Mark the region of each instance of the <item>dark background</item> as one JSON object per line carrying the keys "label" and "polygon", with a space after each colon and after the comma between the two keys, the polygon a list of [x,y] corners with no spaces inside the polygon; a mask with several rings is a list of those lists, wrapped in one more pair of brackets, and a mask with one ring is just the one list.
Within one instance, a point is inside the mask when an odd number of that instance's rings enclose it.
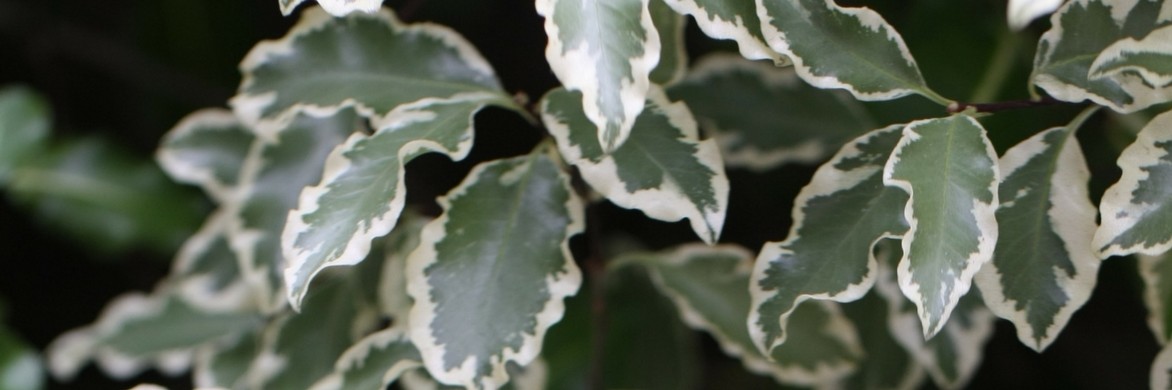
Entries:
{"label": "dark background", "polygon": [[[52,106],[55,138],[101,135],[146,162],[164,133],[188,112],[205,107],[225,107],[240,80],[236,65],[258,40],[280,38],[297,18],[281,16],[274,0],[0,0],[0,87],[22,83],[45,95]],[[91,323],[108,300],[125,291],[148,291],[167,272],[171,254],[141,249],[112,254],[90,251],[81,239],[62,236],[27,211],[0,195],[0,299],[7,301],[9,326],[40,350],[64,331]],[[1145,324],[1139,281],[1132,258],[1106,260],[1092,300],[1076,314],[1057,342],[1041,355],[1020,344],[1010,323],[1000,320],[971,388],[1131,389],[1147,387],[1148,369],[1159,348]],[[880,11],[904,36],[931,86],[948,97],[966,97],[982,74],[997,35],[1004,32],[1004,2],[991,0],[859,1]],[[545,36],[531,0],[393,0],[386,2],[410,21],[433,21],[453,27],[471,41],[494,66],[507,91],[526,93],[534,101],[557,83],[544,61]],[[812,174],[813,166],[787,166],[767,174],[733,170],[729,216],[722,240],[758,250],[765,241],[781,240],[788,230],[791,199]],[[538,133],[513,114],[489,110],[477,116],[477,145],[467,162],[453,164],[442,157],[425,157],[412,162],[408,173],[411,203],[433,209],[432,198],[449,190],[476,161],[524,153],[536,143]],[[600,214],[603,228],[636,236],[655,249],[695,239],[686,225],[654,222],[637,213],[604,205]],[[1065,123],[1078,109],[1062,107],[999,115],[984,121],[1000,151],[1044,127]],[[1096,199],[1119,174],[1113,163],[1120,143],[1105,136],[1102,114],[1081,134],[1095,180],[1091,195]],[[124,388],[139,382],[163,383],[177,389],[191,386],[189,378],[168,378],[152,373],[124,382],[112,382],[91,366],[71,383],[49,382],[49,388]],[[1023,33],[1017,67],[1000,95],[1006,100],[1026,98],[1025,81],[1037,36],[1047,27],[1042,20]],[[881,124],[944,113],[916,97],[870,105]],[[725,359],[713,341],[705,338],[707,388],[729,388],[724,378],[739,375],[740,365]],[[709,41],[692,25],[687,33],[692,57],[711,50],[728,50],[728,44]]]}

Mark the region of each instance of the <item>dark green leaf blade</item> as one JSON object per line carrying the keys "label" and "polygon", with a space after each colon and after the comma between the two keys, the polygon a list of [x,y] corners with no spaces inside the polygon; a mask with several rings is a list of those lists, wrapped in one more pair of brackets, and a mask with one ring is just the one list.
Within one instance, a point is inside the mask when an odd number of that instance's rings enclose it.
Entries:
{"label": "dark green leaf blade", "polygon": [[1172,112],[1166,112],[1155,117],[1140,131],[1135,142],[1122,151],[1116,164],[1123,170],[1120,179],[1106,191],[1100,203],[1101,224],[1094,237],[1094,246],[1100,253],[1101,258],[1139,253],[1150,255],[1158,255],[1172,248],[1172,231],[1167,228],[1172,222],[1172,185],[1168,185],[1172,175]]}

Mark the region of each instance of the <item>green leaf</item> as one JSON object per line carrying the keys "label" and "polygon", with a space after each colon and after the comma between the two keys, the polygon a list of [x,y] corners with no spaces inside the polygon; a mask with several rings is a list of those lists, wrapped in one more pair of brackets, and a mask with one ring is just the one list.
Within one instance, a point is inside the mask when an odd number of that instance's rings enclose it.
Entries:
{"label": "green leaf", "polygon": [[0,389],[11,390],[38,390],[44,387],[44,368],[39,355],[28,345],[0,322]]}
{"label": "green leaf", "polygon": [[327,154],[351,134],[363,130],[365,125],[353,110],[347,109],[329,118],[317,118],[300,113],[293,117],[288,125],[283,127],[270,122],[258,127],[258,137],[249,150],[240,177],[241,183],[235,195],[236,202],[226,205],[235,217],[229,227],[231,243],[239,258],[246,281],[256,287],[263,312],[272,313],[285,305],[286,300],[282,273],[285,267],[285,261],[282,255],[280,238],[289,211],[296,206],[298,194],[303,188],[320,180]]}
{"label": "green leaf", "polygon": [[958,300],[968,292],[974,275],[982,265],[990,261],[998,238],[998,226],[995,213],[999,204],[997,186],[1000,179],[996,155],[980,123],[964,114],[950,117],[916,121],[904,128],[902,139],[889,159],[884,171],[884,184],[905,190],[909,197],[904,213],[910,227],[902,239],[903,256],[898,267],[899,284],[904,294],[916,304],[926,339],[936,334],[947,321]]}
{"label": "green leaf", "polygon": [[206,211],[203,201],[198,195],[176,185],[154,164],[99,138],[86,138],[57,145],[11,172],[10,195],[20,204],[35,212],[44,222],[86,244],[88,248],[108,254],[128,251],[133,248],[144,248],[163,253],[172,253],[178,245],[195,230]]}
{"label": "green leaf", "polygon": [[421,233],[424,226],[433,219],[421,216],[416,213],[408,212],[402,216],[402,221],[392,233],[385,238],[385,251],[386,255],[383,268],[378,279],[377,300],[383,314],[391,317],[394,322],[405,323],[413,304],[407,290],[406,259],[420,245]]}
{"label": "green leaf", "polygon": [[653,23],[656,28],[661,40],[659,62],[653,69],[649,76],[651,82],[662,86],[671,85],[679,81],[684,75],[687,70],[688,61],[684,37],[686,21],[683,15],[677,13],[662,1],[655,0],[649,2],[649,10]]}
{"label": "green leaf", "polygon": [[1095,285],[1100,261],[1090,245],[1096,227],[1096,211],[1087,191],[1090,174],[1074,133],[1094,110],[1085,112],[1067,126],[1053,128],[1037,134],[1008,150],[999,162],[1003,178],[999,191],[1000,206],[996,213],[1001,238],[996,246],[992,261],[982,267],[974,279],[990,309],[997,316],[1011,320],[1017,328],[1019,340],[1039,352],[1045,349],[1058,335],[1072,316],[1089,298]]}
{"label": "green leaf", "polygon": [[255,313],[234,310],[214,311],[193,305],[161,288],[156,294],[148,295],[136,293],[127,294],[113,300],[104,310],[95,324],[71,331],[58,337],[47,349],[49,368],[57,378],[71,378],[91,358],[110,376],[124,378],[134,375],[151,364],[166,372],[178,373],[190,367],[194,348],[254,327],[260,319]]}
{"label": "green leaf", "polygon": [[[511,380],[497,389],[504,390],[547,390],[548,367],[544,360],[539,357],[527,366],[521,367],[510,363],[506,368]],[[406,390],[456,390],[465,389],[465,387],[445,385],[439,383],[433,378],[429,376],[425,370],[415,370],[404,373],[400,382],[402,388]]]}
{"label": "green leaf", "polygon": [[238,260],[230,245],[227,229],[232,219],[231,215],[221,209],[211,215],[202,227],[183,244],[174,260],[170,275],[163,283],[164,287],[183,300],[195,307],[210,311],[251,311],[256,309],[255,290],[243,279]]}
{"label": "green leaf", "polygon": [[372,239],[386,234],[393,229],[405,204],[406,190],[404,182],[405,164],[418,156],[428,152],[444,153],[454,160],[462,160],[473,147],[473,116],[482,108],[496,99],[496,95],[479,93],[462,95],[446,100],[426,99],[399,107],[387,115],[386,125],[372,135],[356,133],[332,151],[325,163],[325,170],[320,184],[302,189],[297,208],[289,213],[282,235],[282,247],[286,263],[284,275],[289,300],[296,309],[304,296],[313,277],[326,267],[355,264],[367,256]]}
{"label": "green leaf", "polygon": [[1172,86],[1161,85],[1155,86],[1144,82],[1144,78],[1133,72],[1119,72],[1111,74],[1097,74],[1092,65],[1101,56],[1104,62],[1115,56],[1110,47],[1126,47],[1129,38],[1140,38],[1146,36],[1155,29],[1170,22],[1167,18],[1156,17],[1163,3],[1159,1],[1138,1],[1070,0],[1052,16],[1052,27],[1040,39],[1035,60],[1032,82],[1057,99],[1070,102],[1089,100],[1122,113],[1129,113],[1172,99]]}
{"label": "green leaf", "polygon": [[1137,256],[1139,273],[1144,282],[1144,302],[1148,311],[1147,320],[1149,327],[1160,344],[1166,345],[1172,337],[1172,261],[1168,261],[1172,253],[1167,252],[1157,256],[1141,255]]}
{"label": "green leaf", "polygon": [[361,268],[352,268],[336,273],[324,274],[317,279],[313,289],[309,292],[299,313],[285,312],[268,324],[263,333],[259,353],[252,363],[246,377],[247,387],[258,389],[306,389],[332,372],[334,364],[347,349],[360,339],[361,335],[373,328],[377,321],[377,309],[375,303],[365,300],[367,286],[355,280],[363,277]]}
{"label": "green leaf", "polygon": [[[383,0],[317,0],[322,9],[335,16],[344,16],[353,12],[359,12],[372,13],[379,10]],[[307,0],[278,0],[279,5],[283,14],[287,16],[291,14],[298,5]]]}
{"label": "green leaf", "polygon": [[549,40],[546,50],[546,57],[554,73],[567,90],[581,92],[581,110],[597,130],[597,142],[606,153],[615,150],[625,142],[644,107],[650,85],[649,75],[660,60],[660,37],[649,11],[649,0],[536,0],[537,12],[545,18],[545,30]]}
{"label": "green leaf", "polygon": [[1155,359],[1150,371],[1150,389],[1172,389],[1172,346],[1165,345]]}
{"label": "green leaf", "polygon": [[1172,231],[1167,228],[1172,222],[1172,173],[1172,130],[1172,111],[1155,116],[1139,133],[1135,142],[1122,151],[1116,164],[1123,170],[1119,181],[1107,189],[1100,203],[1101,225],[1095,234],[1093,244],[1103,258],[1139,253],[1150,255],[1158,255],[1172,248]]}
{"label": "green leaf", "polygon": [[750,60],[765,59],[770,59],[778,66],[789,65],[789,59],[774,50],[770,49],[761,31],[761,22],[757,15],[756,4],[747,1],[737,0],[664,0],[665,3],[681,14],[691,15],[696,21],[698,26],[707,36],[717,39],[733,39],[738,45],[741,56]]}
{"label": "green leaf", "polygon": [[711,140],[700,141],[695,121],[683,103],[669,101],[658,88],[653,88],[648,96],[647,106],[634,125],[630,139],[615,151],[605,154],[595,138],[595,129],[586,119],[579,107],[580,93],[557,89],[547,94],[542,103],[543,119],[565,159],[576,166],[584,179],[590,186],[620,207],[641,210],[651,218],[672,222],[687,218],[696,234],[707,243],[714,243],[719,237],[727,210],[729,185],[716,144]]}
{"label": "green leaf", "polygon": [[1155,87],[1165,87],[1172,83],[1172,44],[1172,26],[1165,26],[1156,29],[1142,39],[1124,38],[1110,45],[1099,54],[1091,65],[1090,70],[1090,78],[1096,79],[1111,76],[1117,76],[1126,72],[1133,72],[1141,77],[1149,85]]}
{"label": "green leaf", "polygon": [[347,389],[362,390],[383,390],[405,372],[421,366],[421,358],[418,351],[401,328],[390,328],[372,334],[359,341],[344,352],[334,366],[334,373],[315,384],[311,390]]}
{"label": "green leaf", "polygon": [[568,176],[539,148],[529,156],[489,162],[478,165],[461,184],[439,200],[445,212],[424,228],[420,246],[407,259],[408,290],[415,303],[409,317],[411,339],[419,348],[428,371],[442,383],[475,388],[495,388],[509,380],[504,366],[511,361],[524,367],[538,357],[545,331],[562,317],[564,311],[563,298],[575,294],[581,283],[581,275],[569,252],[568,239],[584,229],[583,206],[570,187]]}
{"label": "green leaf", "polygon": [[889,321],[891,306],[878,293],[875,288],[858,300],[842,305],[843,312],[852,323],[858,324],[858,336],[865,354],[854,373],[842,381],[842,387],[848,389],[914,389],[920,387],[925,378],[925,371],[908,351],[895,339]]}
{"label": "green leaf", "polygon": [[741,359],[749,370],[771,376],[781,383],[804,385],[824,384],[840,379],[854,370],[856,361],[862,354],[854,328],[842,315],[836,306],[824,303],[801,306],[795,312],[791,331],[795,334],[790,341],[770,350],[769,357],[761,355],[755,347],[744,322],[751,308],[747,289],[753,256],[741,248],[732,246],[712,247],[701,245],[687,245],[664,255],[654,255],[639,263],[647,265],[656,284],[677,306],[685,322],[694,328],[706,331],[713,335],[727,354]]}
{"label": "green leaf", "polygon": [[873,131],[848,143],[828,162],[819,168],[810,182],[795,199],[791,232],[785,241],[766,243],[757,259],[750,285],[752,307],[749,317],[749,330],[758,348],[763,351],[771,351],[788,339],[786,325],[794,309],[803,301],[810,298],[845,302],[857,299],[867,292],[874,283],[876,260],[873,255],[875,245],[880,239],[898,237],[909,229],[902,213],[908,198],[906,192],[883,185],[883,168],[901,138],[903,125],[895,125]]}
{"label": "green leaf", "polygon": [[351,106],[363,116],[377,120],[400,105],[431,97],[443,98],[469,92],[500,93],[501,88],[491,67],[470,44],[452,30],[432,24],[403,25],[387,8],[376,14],[354,14],[346,18],[334,18],[313,8],[303,13],[302,19],[282,40],[258,43],[241,63],[244,78],[237,95],[231,101],[234,111],[247,123],[254,124],[263,119],[285,123],[297,112],[304,111],[316,116],[327,116]]}
{"label": "green leaf", "polygon": [[204,109],[188,115],[164,136],[156,153],[156,160],[166,173],[177,181],[201,186],[207,193],[220,203],[231,201],[231,195],[239,179],[239,174],[249,148],[255,138],[251,129],[242,124],[230,111],[219,109]]}
{"label": "green leaf", "polygon": [[[963,388],[976,372],[980,364],[985,344],[992,335],[995,317],[986,309],[975,290],[959,299],[950,321],[944,325],[936,337],[926,341],[922,334],[922,322],[917,318],[916,309],[901,291],[902,285],[895,280],[894,261],[881,261],[874,290],[889,303],[888,326],[897,342],[904,347],[929,374],[937,386],[944,388]],[[895,245],[889,245],[893,252],[899,252]],[[900,258],[897,253],[892,259]]]}
{"label": "green leaf", "polygon": [[765,63],[753,62],[729,54],[714,54],[701,59],[684,80],[668,89],[669,96],[687,103],[702,125],[721,147],[721,154],[728,165],[764,171],[789,162],[809,163],[820,162],[845,142],[874,127],[859,103],[845,94],[818,89],[801,82],[791,68],[778,68]]}
{"label": "green leaf", "polygon": [[949,103],[927,87],[915,62],[899,34],[876,12],[868,8],[842,8],[830,0],[756,0],[757,13],[762,22],[762,31],[770,48],[792,59],[795,71],[805,81],[818,88],[846,89],[860,100],[889,100],[916,93],[943,105]]}
{"label": "green leaf", "polygon": [[1038,18],[1049,14],[1055,11],[1061,5],[1063,0],[1009,0],[1007,11],[1007,18],[1010,28],[1016,31],[1021,30],[1028,26],[1031,21]]}
{"label": "green leaf", "polygon": [[245,388],[244,378],[251,363],[260,352],[260,332],[259,328],[226,340],[203,346],[196,351],[193,373],[193,381],[196,388],[202,388],[219,387],[235,389]]}
{"label": "green leaf", "polygon": [[12,170],[16,169],[33,157],[43,152],[50,130],[50,115],[47,104],[41,96],[24,87],[7,87],[0,90],[0,185],[9,180]]}

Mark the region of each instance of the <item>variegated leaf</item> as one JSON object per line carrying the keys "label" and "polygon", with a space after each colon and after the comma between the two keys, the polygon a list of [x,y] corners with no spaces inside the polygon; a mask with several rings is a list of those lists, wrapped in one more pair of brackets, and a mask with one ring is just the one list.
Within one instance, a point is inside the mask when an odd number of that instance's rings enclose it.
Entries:
{"label": "variegated leaf", "polygon": [[1138,260],[1139,273],[1144,282],[1144,302],[1148,310],[1147,322],[1158,342],[1165,346],[1172,337],[1172,260],[1172,252],[1167,252],[1157,256],[1141,255],[1137,256]]}
{"label": "variegated leaf", "polygon": [[[524,368],[514,364],[510,364],[506,367],[511,381],[498,388],[502,390],[544,390],[549,388],[547,384],[548,370],[547,365],[543,359],[539,357]],[[401,379],[401,387],[405,390],[456,390],[465,389],[465,387],[439,384],[434,378],[429,376],[425,370],[414,370],[404,373]]]}
{"label": "variegated leaf", "polygon": [[323,275],[317,279],[313,289],[306,297],[302,310],[298,313],[287,311],[270,321],[263,332],[257,357],[251,362],[245,378],[246,387],[257,389],[306,389],[332,372],[332,368],[343,353],[376,325],[378,317],[377,304],[366,299],[374,288],[358,281],[369,271],[376,274],[381,262],[368,259],[368,264]]}
{"label": "variegated leaf", "polygon": [[789,162],[812,163],[821,161],[845,142],[874,127],[862,106],[846,94],[814,88],[800,81],[791,68],[778,68],[765,63],[752,62],[730,54],[714,54],[701,59],[684,80],[668,89],[670,98],[685,101],[693,111],[703,127],[718,143],[725,162],[729,165],[763,171]]}
{"label": "variegated leaf", "polygon": [[203,227],[186,241],[180,249],[174,260],[170,274],[163,283],[163,287],[200,311],[219,312],[236,311],[241,312],[256,311],[256,303],[254,299],[255,290],[244,280],[237,258],[231,248],[227,231],[233,217],[222,208],[209,216]]}
{"label": "variegated leaf", "polygon": [[405,372],[421,366],[421,358],[418,351],[402,328],[395,327],[376,332],[355,343],[341,355],[334,367],[334,372],[314,385],[310,390],[382,390],[397,379]]}
{"label": "variegated leaf", "polygon": [[1117,75],[1127,72],[1135,72],[1148,84],[1153,87],[1165,87],[1172,83],[1172,26],[1164,26],[1154,30],[1141,39],[1125,38],[1113,43],[1101,52],[1092,63],[1090,69],[1090,78],[1094,79]]}
{"label": "variegated leaf", "polygon": [[500,99],[494,94],[476,93],[457,96],[447,100],[425,99],[398,107],[387,116],[385,124],[372,135],[356,133],[332,151],[325,163],[325,170],[320,184],[302,189],[297,208],[288,214],[281,240],[285,259],[284,280],[290,302],[296,308],[302,300],[313,277],[326,267],[355,264],[367,256],[372,239],[385,235],[393,229],[405,204],[404,166],[412,159],[428,152],[444,153],[454,160],[462,160],[473,147],[473,116],[484,106]]}
{"label": "variegated leaf", "polygon": [[256,288],[262,312],[272,313],[284,306],[286,300],[282,273],[286,263],[282,255],[280,238],[289,211],[296,206],[298,194],[303,188],[320,180],[327,154],[352,133],[364,131],[365,124],[353,110],[346,109],[329,118],[316,118],[300,113],[294,116],[286,127],[268,121],[257,128],[258,138],[250,148],[240,175],[241,184],[234,195],[236,201],[227,205],[235,216],[229,227],[230,242],[240,261],[245,280]]}
{"label": "variegated leaf", "polygon": [[1172,346],[1165,345],[1161,351],[1156,357],[1150,370],[1150,388],[1154,390],[1157,389],[1172,389]]}
{"label": "variegated leaf", "polygon": [[403,215],[401,222],[394,231],[384,239],[386,255],[383,268],[379,276],[377,290],[377,298],[382,314],[389,316],[397,324],[405,324],[413,303],[407,291],[406,258],[420,245],[420,237],[423,227],[432,220],[412,212],[408,212]]}
{"label": "variegated leaf", "polygon": [[652,19],[648,0],[536,0],[537,12],[545,18],[545,28],[549,41],[546,51],[546,57],[555,75],[568,90],[580,92],[583,97],[580,103],[582,112],[596,128],[597,142],[605,152],[613,151],[624,143],[644,106],[650,84],[649,75],[660,60],[660,37]]}
{"label": "variegated leaf", "polygon": [[1050,14],[1062,5],[1063,0],[1009,0],[1007,11],[1007,18],[1010,28],[1014,30],[1020,30],[1025,28],[1032,21],[1037,18]]}
{"label": "variegated leaf", "polygon": [[1088,0],[1070,0],[1051,17],[1052,28],[1040,38],[1031,81],[1056,99],[1071,102],[1089,100],[1122,113],[1130,113],[1153,105],[1172,100],[1172,86],[1148,84],[1140,75],[1133,72],[1120,72],[1109,74],[1096,74],[1092,64],[1101,56],[1104,62],[1115,56],[1107,52],[1112,45],[1128,46],[1126,38],[1142,38],[1157,28],[1172,23],[1172,3],[1165,4],[1161,1],[1142,0],[1128,1]]}
{"label": "variegated leaf", "polygon": [[231,101],[234,111],[247,123],[254,124],[262,119],[286,122],[296,112],[305,111],[317,116],[332,115],[342,109],[352,107],[363,116],[374,119],[383,117],[399,105],[431,97],[442,98],[469,92],[500,93],[501,88],[491,67],[470,44],[452,30],[432,24],[403,25],[387,8],[376,14],[353,14],[346,18],[333,18],[314,8],[304,13],[300,22],[281,40],[258,43],[240,65],[244,78],[237,95]]}
{"label": "variegated leaf", "polygon": [[1172,193],[1172,152],[1172,111],[1155,116],[1139,133],[1135,142],[1122,152],[1116,164],[1123,170],[1120,179],[1106,191],[1100,203],[1101,225],[1094,238],[1094,246],[1103,258],[1139,253],[1150,255],[1158,255],[1172,248],[1172,231],[1167,227],[1172,225]]}
{"label": "variegated leaf", "polygon": [[201,186],[212,198],[221,203],[232,201],[231,194],[238,181],[243,161],[254,138],[252,130],[240,122],[230,111],[221,109],[204,109],[188,115],[164,136],[156,153],[156,160],[169,176],[177,181]]}
{"label": "variegated leaf", "polygon": [[810,298],[835,300],[841,302],[858,299],[870,289],[874,282],[876,262],[872,248],[881,238],[901,236],[908,228],[903,215],[903,207],[909,198],[905,192],[883,185],[883,167],[901,138],[903,125],[895,125],[873,131],[848,143],[828,162],[818,169],[811,181],[795,198],[791,231],[785,241],[767,243],[758,256],[749,288],[752,299],[752,309],[749,316],[749,329],[758,348],[762,351],[771,351],[787,340],[787,321],[800,302]]}
{"label": "variegated leaf", "polygon": [[688,66],[688,61],[684,38],[686,20],[684,16],[676,12],[661,0],[652,0],[649,4],[649,10],[653,23],[656,28],[661,40],[659,62],[653,69],[649,76],[651,82],[663,86],[674,84],[684,76]]}
{"label": "variegated leaf", "polygon": [[260,332],[259,328],[246,332],[228,340],[202,346],[196,351],[193,372],[193,383],[198,388],[221,388],[240,389],[245,388],[245,376],[250,364],[260,352]]}
{"label": "variegated leaf", "polygon": [[729,185],[716,144],[711,140],[700,141],[696,124],[685,104],[677,102],[670,102],[658,88],[653,88],[648,96],[647,108],[637,120],[629,142],[607,154],[596,141],[595,128],[590,125],[580,107],[581,94],[559,88],[547,94],[542,103],[543,119],[566,161],[576,165],[584,180],[593,188],[620,207],[637,209],[654,219],[672,222],[687,218],[696,234],[707,243],[714,243],[719,237],[727,210]]}
{"label": "variegated leaf", "polygon": [[940,104],[948,104],[947,99],[941,97],[927,87],[916,64],[901,37],[878,13],[868,8],[846,8],[836,5],[833,0],[756,0],[757,14],[762,23],[762,31],[770,48],[792,59],[796,73],[805,81],[818,88],[845,89],[861,100],[889,100],[912,94],[920,94]]}
{"label": "variegated leaf", "polygon": [[657,286],[676,304],[684,321],[694,328],[706,331],[713,335],[727,354],[741,359],[749,370],[771,376],[781,383],[804,385],[826,384],[842,378],[854,370],[856,361],[863,355],[854,328],[835,306],[824,302],[801,306],[794,312],[791,341],[770,350],[767,356],[762,355],[754,346],[744,320],[751,309],[747,289],[752,263],[752,255],[739,247],[732,246],[710,247],[702,245],[687,245],[667,254],[653,255],[640,262],[648,267]]}
{"label": "variegated leaf", "polygon": [[53,375],[59,378],[72,378],[90,359],[95,360],[108,375],[119,378],[129,377],[152,365],[164,371],[177,374],[190,366],[195,348],[256,326],[261,319],[255,313],[236,311],[210,311],[192,305],[161,288],[155,295],[132,293],[117,298],[108,305],[93,325],[68,332],[58,337],[48,348],[48,364]]}
{"label": "variegated leaf", "polygon": [[[318,0],[319,5],[327,12],[335,16],[344,16],[352,12],[362,12],[369,13],[376,12],[381,6],[383,0]],[[279,5],[283,14],[287,16],[291,14],[298,5],[307,0],[278,0]]]}
{"label": "variegated leaf", "polygon": [[884,170],[884,184],[905,190],[910,196],[903,213],[910,227],[902,239],[903,256],[898,267],[899,288],[916,304],[926,339],[936,334],[947,321],[958,300],[968,292],[974,275],[982,265],[990,261],[998,238],[998,225],[994,215],[999,205],[997,187],[1000,179],[997,157],[981,125],[971,117],[962,114],[949,117],[916,121],[904,128],[902,138],[890,157]]}
{"label": "variegated leaf", "polygon": [[41,358],[35,349],[31,346],[12,330],[3,325],[5,321],[4,304],[0,300],[0,388],[7,390],[41,390],[45,384],[45,370]]}
{"label": "variegated leaf", "polygon": [[1074,133],[1094,110],[1087,110],[1067,126],[1053,128],[1037,134],[1008,150],[999,162],[1003,178],[999,191],[1000,206],[996,213],[1001,238],[996,246],[992,261],[981,268],[975,276],[975,281],[991,311],[998,316],[1012,321],[1017,328],[1019,341],[1041,352],[1057,337],[1075,311],[1088,300],[1095,285],[1100,261],[1090,243],[1096,228],[1096,211],[1087,191],[1090,174]]}
{"label": "variegated leaf", "polygon": [[568,239],[584,229],[583,205],[570,188],[568,177],[542,148],[527,156],[484,163],[477,166],[462,183],[439,201],[445,212],[424,228],[420,246],[407,259],[408,291],[415,302],[408,319],[412,340],[419,349],[429,373],[443,383],[474,388],[496,388],[509,380],[505,367],[509,361],[524,366],[533,361],[541,350],[542,340],[547,329],[561,319],[564,311],[563,298],[575,294],[581,283],[581,275],[569,252]]}
{"label": "variegated leaf", "polygon": [[[875,291],[889,303],[888,326],[897,342],[901,344],[929,374],[937,386],[944,388],[962,388],[974,375],[982,360],[984,345],[992,335],[995,317],[986,309],[975,290],[959,299],[951,319],[941,330],[937,336],[929,340],[924,339],[916,309],[901,291],[901,284],[897,282],[894,270],[895,261],[881,261]],[[897,245],[890,245],[894,252],[898,253]]]}
{"label": "variegated leaf", "polygon": [[50,115],[47,103],[38,95],[25,87],[7,87],[0,90],[0,184],[6,183],[12,170],[43,150],[50,131]]}
{"label": "variegated leaf", "polygon": [[925,378],[925,371],[910,353],[895,338],[889,322],[890,309],[886,300],[882,298],[876,289],[873,289],[861,299],[842,305],[843,312],[852,323],[857,324],[860,341],[865,354],[854,373],[841,382],[841,388],[860,390],[879,389],[919,389]]}
{"label": "variegated leaf", "polygon": [[730,39],[735,41],[738,45],[741,56],[749,60],[770,59],[778,66],[789,65],[789,59],[769,47],[762,33],[761,22],[757,15],[756,5],[748,1],[738,0],[663,0],[670,6],[679,13],[693,16],[699,27],[707,36],[717,39]]}

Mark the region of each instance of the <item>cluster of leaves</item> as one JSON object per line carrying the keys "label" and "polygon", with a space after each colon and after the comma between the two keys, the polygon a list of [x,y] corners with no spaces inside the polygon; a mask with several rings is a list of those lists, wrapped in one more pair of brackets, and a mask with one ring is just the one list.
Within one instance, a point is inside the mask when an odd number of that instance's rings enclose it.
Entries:
{"label": "cluster of leaves", "polygon": [[[604,200],[666,222],[686,219],[702,242],[654,253],[616,252],[593,277],[607,281],[591,286],[621,322],[605,340],[635,340],[660,353],[682,350],[679,324],[706,331],[747,369],[788,385],[914,388],[928,377],[941,387],[959,387],[973,374],[996,315],[1014,322],[1021,342],[1039,351],[1048,346],[1092,292],[1101,258],[1136,253],[1159,256],[1172,246],[1166,181],[1172,173],[1172,112],[1155,116],[1118,160],[1124,175],[1100,202],[1101,227],[1086,187],[1090,177],[1075,132],[1100,106],[1126,114],[1171,101],[1172,5],[1163,1],[1071,0],[1057,9],[1039,43],[1030,82],[1058,101],[1095,103],[1067,125],[1042,131],[997,156],[976,111],[930,90],[900,35],[873,9],[840,7],[830,0],[536,0],[548,36],[547,61],[563,86],[550,91],[529,109],[503,90],[490,64],[456,32],[433,24],[403,24],[377,1],[320,0],[325,12],[310,8],[285,38],[258,44],[241,63],[244,79],[228,110],[212,109],[191,114],[167,135],[156,157],[174,180],[199,185],[218,207],[177,254],[172,274],[150,294],[133,294],[114,300],[95,324],[63,335],[49,350],[51,371],[66,378],[92,359],[112,375],[126,376],[152,365],[170,373],[193,368],[197,386],[241,388],[381,388],[396,380],[409,387],[444,384],[474,388],[542,388],[583,381],[590,357],[573,343],[590,342],[589,310],[564,303],[582,288],[584,277],[569,249],[569,239],[585,230],[586,206]],[[550,134],[526,155],[480,163],[439,202],[443,213],[432,219],[407,209],[404,166],[429,151],[462,161],[472,149],[474,116],[488,105],[513,111]],[[789,162],[823,162],[795,200],[790,235],[754,253],[719,241],[729,203],[726,166],[768,171]],[[856,101],[888,100],[919,94],[953,114],[878,127]],[[1154,256],[1143,261],[1155,331],[1167,341],[1170,262]],[[709,37],[736,41],[741,56],[714,54],[689,67],[682,47],[686,15]],[[1167,386],[1172,359],[1169,347],[1153,367],[1152,385]],[[1043,5],[1010,7],[1015,26],[1055,8]],[[606,386],[639,387],[639,380],[616,374]],[[683,388],[695,373],[664,367]],[[290,13],[302,0],[282,0],[281,9]],[[655,325],[652,336],[622,333]]]}

